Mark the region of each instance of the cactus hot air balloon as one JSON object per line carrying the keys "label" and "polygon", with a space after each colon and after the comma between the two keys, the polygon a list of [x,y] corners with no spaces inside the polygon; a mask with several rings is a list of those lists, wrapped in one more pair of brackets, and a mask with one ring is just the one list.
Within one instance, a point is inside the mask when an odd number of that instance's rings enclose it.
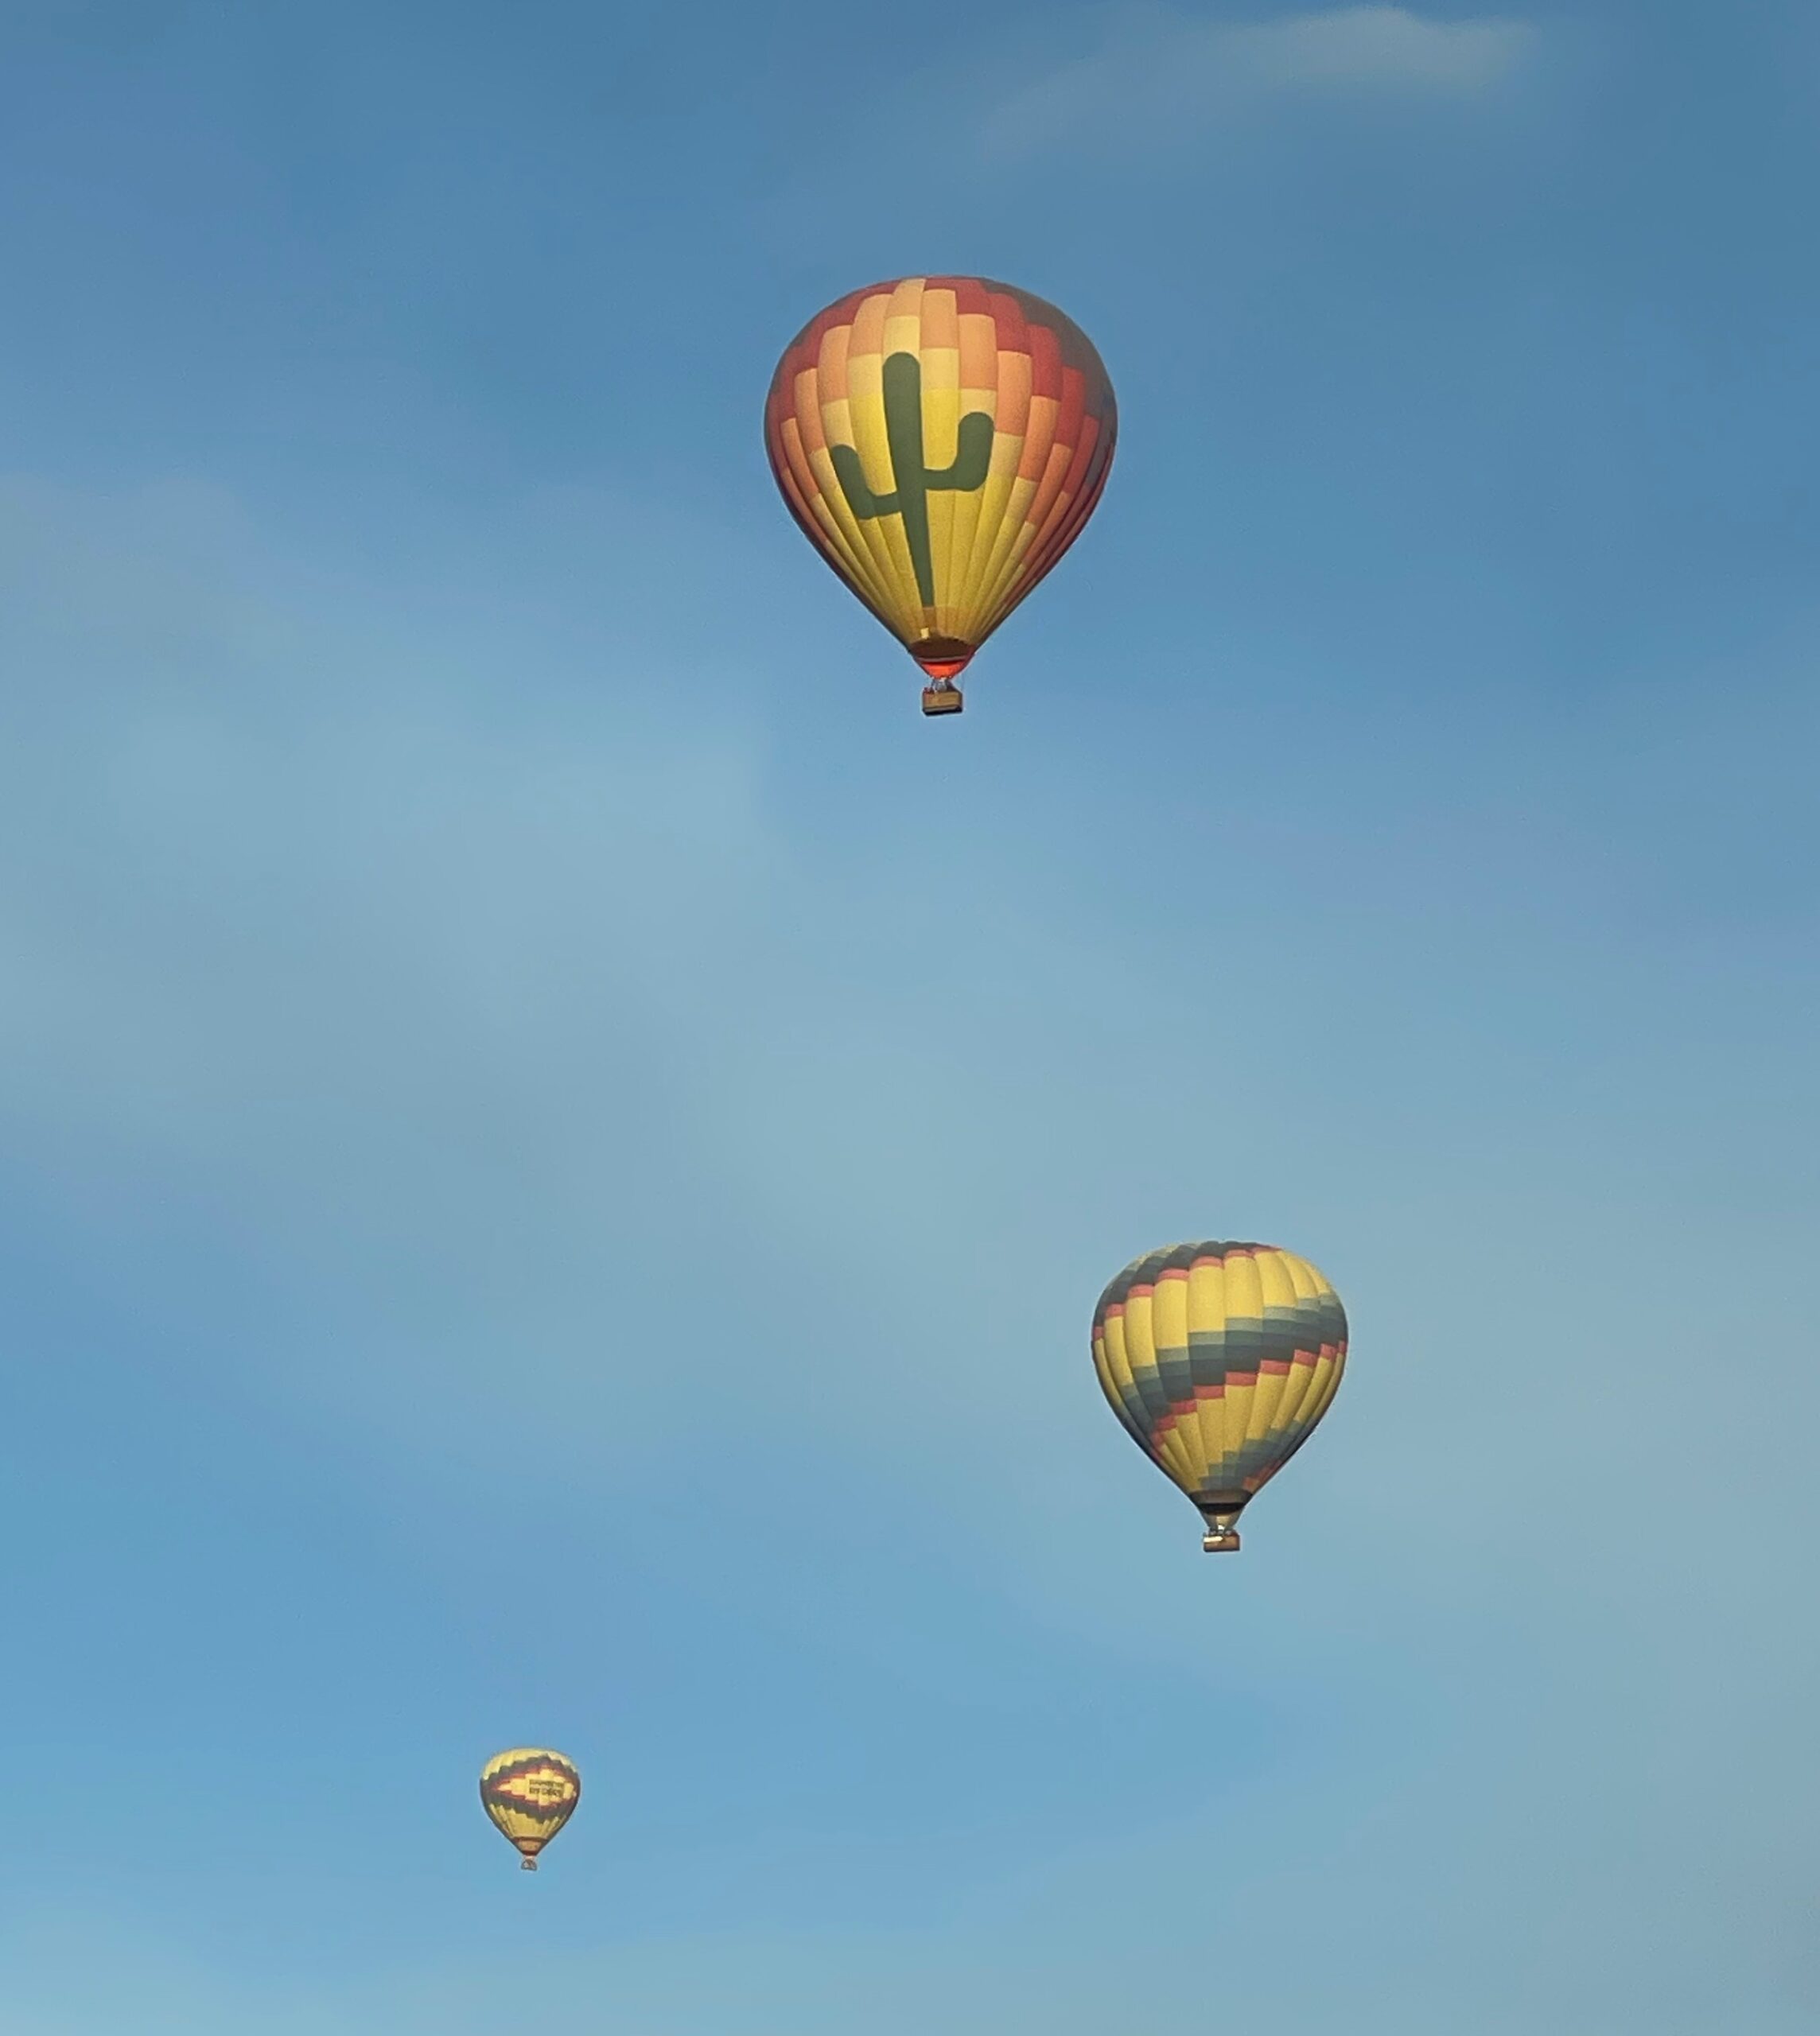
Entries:
{"label": "cactus hot air balloon", "polygon": [[978,278],[929,275],[879,283],[844,297],[813,319],[786,350],[772,379],[766,411],[766,441],[774,477],[799,525],[851,590],[908,650],[924,673],[924,712],[934,715],[960,711],[959,676],[982,643],[1051,569],[1079,534],[1104,489],[1117,431],[1111,382],[1091,342],[1056,307],[1010,286]]}
{"label": "cactus hot air balloon", "polygon": [[1208,1241],[1165,1247],[1132,1262],[1104,1290],[1094,1318],[1091,1350],[1100,1384],[1113,1410],[1136,1443],[1196,1506],[1206,1522],[1203,1547],[1210,1552],[1239,1549],[1239,1513],[1304,1443],[1331,1403],[1345,1366],[1348,1327],[1339,1296],[1308,1261],[1275,1247],[1252,1243]]}
{"label": "cactus hot air balloon", "polygon": [[578,1770],[573,1762],[560,1754],[544,1749],[515,1748],[498,1754],[486,1763],[480,1778],[480,1797],[488,1816],[519,1853],[523,1870],[536,1871],[539,1852],[564,1827],[578,1802],[581,1789]]}

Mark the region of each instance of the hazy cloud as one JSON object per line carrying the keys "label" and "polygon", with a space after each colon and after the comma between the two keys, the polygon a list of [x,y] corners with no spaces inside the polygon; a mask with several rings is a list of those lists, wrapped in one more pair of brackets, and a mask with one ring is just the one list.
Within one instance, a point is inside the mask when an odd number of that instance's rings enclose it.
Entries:
{"label": "hazy cloud", "polygon": [[[876,713],[841,661],[749,655],[744,687],[719,685],[712,629],[781,637],[737,542],[710,621],[668,654],[559,639],[553,571],[686,592],[710,533],[578,495],[539,515],[484,507],[433,589],[406,558],[364,584],[282,546],[227,494],[185,486],[98,496],[0,481],[0,1184],[115,1296],[124,1376],[195,1373],[324,1413],[410,1473],[419,1455],[455,1472],[422,1538],[469,1597],[503,1405],[535,1402],[538,1478],[588,1493],[587,1589],[654,1576],[684,1666],[622,1675],[623,1632],[601,1615],[537,1684],[557,1716],[620,1717],[613,1744],[719,1748],[705,1782],[650,1760],[643,1835],[573,1851],[550,1883],[574,1954],[497,1915],[496,1861],[475,1849],[464,1739],[492,1695],[417,1700],[415,1638],[345,1621],[344,1566],[305,1626],[313,1657],[354,1665],[290,1731],[317,1770],[269,1759],[278,1655],[252,1680],[262,1748],[229,1797],[248,1894],[146,1894],[161,1734],[193,1737],[196,1698],[110,1714],[127,1799],[104,1818],[125,1919],[110,1933],[85,1849],[62,1869],[70,1916],[0,1931],[0,1986],[21,2032],[490,2030],[536,1960],[552,2030],[927,2029],[1118,2030],[1153,2006],[1154,1945],[1204,1925],[1208,1831],[1245,1832],[1244,1871],[1215,1890],[1244,2014],[1298,2030],[1659,2027],[1704,1982],[1764,2030],[1802,2026],[1811,1987],[1781,1943],[1780,1890],[1813,1884],[1812,1817],[1785,1789],[1813,1706],[1814,1630],[1787,1616],[1810,1530],[1814,1379],[1787,1372],[1805,1303],[1783,1276],[1812,1223],[1774,1171],[1809,1038],[1727,1030],[1767,970],[1635,949],[1590,847],[1555,872],[1535,835],[1502,890],[1470,862],[1504,823],[1486,787],[1290,739],[1260,767],[1235,697],[1219,706],[1231,769],[1058,763],[1027,713],[984,713],[937,751],[904,700]],[[1306,1243],[1348,1294],[1360,1339],[1343,1415],[1232,1570],[1207,1577],[1184,1509],[1117,1436],[1088,1376],[1082,1323],[1099,1278],[1151,1239],[1228,1222]],[[1616,826],[1741,760],[1764,782],[1756,724],[1729,699],[1638,766],[1589,741],[1568,755]],[[402,1769],[424,1804],[352,1879],[322,1774]],[[541,1521],[470,1645],[478,1661],[575,1587]],[[1158,1797],[1155,1750],[1211,1729],[1246,1750]],[[1444,857],[1418,837],[1424,813],[1468,800],[1471,837]],[[823,664],[839,711],[818,744],[801,696]],[[486,553],[496,611],[463,605],[469,544]],[[212,1594],[160,1583],[159,1638]],[[1696,1532],[1689,1531],[1687,1407],[1703,1408]],[[679,1925],[697,1914],[779,1933],[767,1948]],[[1666,1043],[1628,1016],[1645,995],[1691,1035]],[[1720,1280],[1683,1281],[1688,1208]],[[1768,1214],[1711,1192],[1746,1168]],[[409,1762],[367,1723],[387,1691]],[[1318,1971],[1296,1960],[1315,1907],[1327,1931]],[[612,1830],[644,1782],[618,1760]],[[470,1944],[485,1931],[500,1977],[473,1979]],[[761,1688],[729,1707],[726,1661]],[[110,1520],[91,1576],[121,1567]]]}
{"label": "hazy cloud", "polygon": [[1246,25],[1149,12],[1122,17],[1116,34],[1095,52],[1035,78],[1008,95],[989,123],[997,147],[1014,153],[1034,152],[1086,133],[1141,134],[1161,140],[1191,134],[1239,107],[1265,98],[1344,91],[1392,91],[1456,97],[1483,91],[1511,73],[1528,56],[1536,33],[1530,24],[1507,17],[1455,22],[1428,18],[1398,6],[1367,6],[1332,10]]}

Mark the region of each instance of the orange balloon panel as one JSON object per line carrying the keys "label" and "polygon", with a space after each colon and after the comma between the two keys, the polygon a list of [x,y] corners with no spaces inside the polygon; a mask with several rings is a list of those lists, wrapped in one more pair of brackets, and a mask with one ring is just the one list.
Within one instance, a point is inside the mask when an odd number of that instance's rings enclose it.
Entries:
{"label": "orange balloon panel", "polygon": [[1116,406],[1109,377],[1091,342],[1053,305],[1004,284],[970,277],[912,277],[859,290],[821,313],[788,347],[772,380],[765,429],[773,474],[797,522],[843,580],[934,678],[949,680],[1080,534],[1103,488],[1116,439]]}

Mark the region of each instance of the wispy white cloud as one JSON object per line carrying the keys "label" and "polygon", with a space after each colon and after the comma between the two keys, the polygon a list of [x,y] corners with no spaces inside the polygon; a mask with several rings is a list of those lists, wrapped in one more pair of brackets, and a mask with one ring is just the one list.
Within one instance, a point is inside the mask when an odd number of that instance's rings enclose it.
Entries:
{"label": "wispy white cloud", "polygon": [[1512,74],[1530,54],[1537,34],[1532,24],[1507,16],[1467,21],[1437,21],[1399,6],[1343,7],[1249,24],[1200,20],[1150,10],[1120,16],[1116,31],[1098,49],[1030,80],[1003,99],[989,123],[995,147],[1009,153],[1029,153],[1087,134],[1140,134],[1154,139],[1174,140],[1260,99],[1349,92],[1399,92],[1454,98],[1483,91]]}

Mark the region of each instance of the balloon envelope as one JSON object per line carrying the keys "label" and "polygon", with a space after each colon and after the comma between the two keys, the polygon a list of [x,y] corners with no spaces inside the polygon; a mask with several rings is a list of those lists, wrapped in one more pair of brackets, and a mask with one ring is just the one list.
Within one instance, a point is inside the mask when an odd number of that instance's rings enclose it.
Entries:
{"label": "balloon envelope", "polygon": [[1210,1551],[1237,1549],[1237,1514],[1306,1440],[1336,1392],[1346,1360],[1348,1327],[1340,1300],[1322,1275],[1305,1260],[1271,1245],[1208,1241],[1164,1248],[1132,1262],[1105,1289],[1093,1319],[1094,1363],[1107,1400],[1133,1439],[1200,1509],[1208,1525],[1203,1545]]}
{"label": "balloon envelope", "polygon": [[578,1770],[564,1755],[545,1749],[516,1748],[498,1754],[486,1763],[480,1778],[480,1797],[488,1816],[521,1854],[521,1863],[526,1870],[535,1870],[537,1855],[566,1824],[580,1800],[581,1784]]}
{"label": "balloon envelope", "polygon": [[952,682],[982,642],[1044,577],[1078,535],[1103,490],[1116,439],[1116,407],[1109,376],[1091,341],[1055,306],[1007,285],[982,278],[948,276],[903,278],[852,293],[815,317],[786,350],[772,379],[766,411],[766,440],[774,476],[798,523],[848,586],[959,705]]}

